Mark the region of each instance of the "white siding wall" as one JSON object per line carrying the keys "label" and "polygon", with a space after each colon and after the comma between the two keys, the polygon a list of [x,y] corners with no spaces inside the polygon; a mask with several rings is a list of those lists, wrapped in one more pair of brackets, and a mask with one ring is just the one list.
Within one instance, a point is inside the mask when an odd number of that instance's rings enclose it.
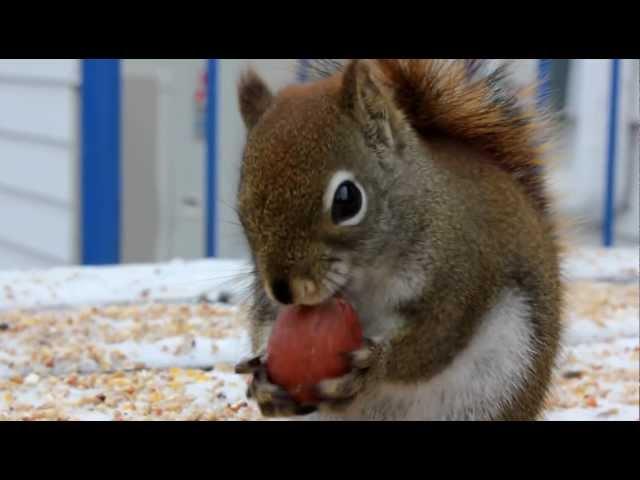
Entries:
{"label": "white siding wall", "polygon": [[76,261],[76,181],[78,162],[78,89],[80,77],[78,60],[31,60],[0,60],[0,268],[37,268],[46,266],[72,263]]}
{"label": "white siding wall", "polygon": [[640,179],[640,68],[638,59],[628,59],[623,61],[622,70],[622,84],[623,88],[621,102],[621,136],[620,140],[621,170],[623,170],[623,184],[618,187],[623,193],[627,207],[617,221],[618,231],[622,234],[637,241],[640,236],[640,193],[639,189]]}
{"label": "white siding wall", "polygon": [[[200,84],[200,76],[206,67],[205,60],[155,59],[133,59],[123,61],[123,191],[123,261],[164,260],[171,258],[200,258],[205,256],[206,196],[204,190],[206,143],[196,129],[198,114],[195,101],[195,94]],[[242,150],[245,139],[245,130],[239,113],[237,101],[237,80],[244,67],[252,63],[274,90],[296,79],[296,60],[222,59],[218,63],[217,140],[217,238],[218,254],[222,257],[241,258],[247,255],[246,246],[234,210]],[[139,221],[141,209],[146,212],[144,222]],[[149,202],[155,202],[155,208],[149,208]]]}
{"label": "white siding wall", "polygon": [[[0,269],[41,267],[77,262],[78,214],[77,190],[78,160],[80,62],[76,60],[0,60]],[[572,73],[569,113],[576,123],[573,138],[559,174],[552,179],[563,193],[563,209],[579,214],[597,223],[601,214],[608,111],[608,61],[581,60]],[[247,251],[233,211],[245,131],[238,111],[236,87],[239,73],[251,62],[275,90],[296,78],[296,61],[289,59],[260,60],[240,59],[225,59],[220,61],[218,88],[218,236],[219,254],[224,257],[244,257]],[[624,89],[621,101],[621,117],[620,162],[618,172],[618,207],[632,199],[623,223],[626,230],[637,232],[637,208],[638,130],[631,132],[631,123],[638,124],[638,67],[635,61],[625,60],[622,71]],[[190,108],[161,110],[158,114],[159,136],[172,139],[170,144],[178,141],[165,130],[170,124],[163,116],[176,115],[185,125],[185,136],[193,130],[192,103],[185,103]],[[185,160],[177,150],[168,150],[157,162],[160,177],[172,175],[169,163]],[[521,61],[519,73],[523,80],[535,78],[537,65],[535,61]],[[188,156],[201,171],[205,154],[195,151]],[[188,233],[202,243],[202,235],[177,223],[171,227]],[[169,209],[167,192],[161,189],[159,211]],[[188,89],[197,85],[195,78],[174,88]],[[167,225],[163,225],[160,233],[166,233]],[[192,222],[203,222],[201,215]],[[193,92],[187,91],[190,100]]]}
{"label": "white siding wall", "polygon": [[[582,224],[597,226],[603,219],[607,163],[610,98],[611,90],[611,59],[581,59],[572,62],[567,110],[570,122],[564,160],[553,173],[553,185],[559,196],[563,213],[579,218]],[[638,122],[638,81],[637,60],[622,60],[620,67],[620,91],[618,115],[617,159],[615,185],[616,189],[615,206],[619,213],[629,211],[638,200],[631,194],[638,177],[633,178],[638,163],[637,132],[633,132],[633,124]]]}

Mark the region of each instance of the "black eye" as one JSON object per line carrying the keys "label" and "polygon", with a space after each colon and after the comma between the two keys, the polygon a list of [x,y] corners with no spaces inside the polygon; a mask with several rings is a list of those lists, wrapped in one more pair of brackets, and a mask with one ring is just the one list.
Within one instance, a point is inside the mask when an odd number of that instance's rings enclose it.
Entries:
{"label": "black eye", "polygon": [[340,184],[335,193],[331,210],[332,219],[334,223],[339,224],[352,218],[358,214],[362,207],[362,193],[358,187],[351,181],[346,180]]}

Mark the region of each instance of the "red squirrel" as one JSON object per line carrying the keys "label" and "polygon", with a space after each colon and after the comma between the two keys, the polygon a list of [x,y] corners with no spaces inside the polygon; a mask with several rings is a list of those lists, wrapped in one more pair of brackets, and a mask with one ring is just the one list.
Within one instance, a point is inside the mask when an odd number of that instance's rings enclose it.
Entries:
{"label": "red squirrel", "polygon": [[[531,420],[541,417],[559,349],[563,292],[559,266],[560,251],[556,223],[545,186],[544,167],[548,157],[549,123],[529,90],[514,88],[506,66],[490,70],[479,60],[359,59],[337,62],[310,83],[290,85],[275,94],[252,69],[239,82],[239,106],[248,131],[238,195],[239,218],[247,238],[256,272],[250,311],[253,355],[236,365],[237,373],[253,373],[248,392],[264,415],[311,419],[380,420]],[[366,340],[363,347],[349,354],[350,371],[342,377],[322,381],[314,388],[320,403],[300,405],[267,377],[265,347],[280,306],[294,304],[317,305],[340,294],[358,311]]]}

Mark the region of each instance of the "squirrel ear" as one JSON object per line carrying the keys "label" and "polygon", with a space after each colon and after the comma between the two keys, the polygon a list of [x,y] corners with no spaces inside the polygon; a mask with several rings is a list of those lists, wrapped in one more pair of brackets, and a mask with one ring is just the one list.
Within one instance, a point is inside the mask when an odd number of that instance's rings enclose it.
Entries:
{"label": "squirrel ear", "polygon": [[243,74],[240,79],[238,87],[238,96],[241,115],[248,130],[252,129],[272,103],[273,95],[266,84],[252,68],[248,68]]}
{"label": "squirrel ear", "polygon": [[349,63],[344,72],[342,99],[344,108],[359,122],[362,127],[368,142],[376,149],[396,149],[401,146],[400,129],[402,115],[394,104],[388,87],[382,81],[376,67],[373,62],[366,60],[354,60]]}

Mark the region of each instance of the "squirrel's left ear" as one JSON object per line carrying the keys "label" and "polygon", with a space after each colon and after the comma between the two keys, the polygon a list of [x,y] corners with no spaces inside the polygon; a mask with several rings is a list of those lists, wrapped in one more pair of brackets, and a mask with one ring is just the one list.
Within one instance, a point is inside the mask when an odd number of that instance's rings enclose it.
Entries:
{"label": "squirrel's left ear", "polygon": [[395,105],[392,97],[392,93],[384,83],[378,68],[372,60],[353,60],[347,66],[343,74],[342,101],[344,109],[355,118],[362,127],[368,143],[376,150],[385,149],[399,150],[403,145],[403,133],[405,121],[402,113]]}
{"label": "squirrel's left ear", "polygon": [[273,95],[266,84],[252,68],[248,68],[243,74],[238,85],[238,97],[241,115],[247,129],[250,130],[254,127],[265,112],[271,106],[273,99]]}

